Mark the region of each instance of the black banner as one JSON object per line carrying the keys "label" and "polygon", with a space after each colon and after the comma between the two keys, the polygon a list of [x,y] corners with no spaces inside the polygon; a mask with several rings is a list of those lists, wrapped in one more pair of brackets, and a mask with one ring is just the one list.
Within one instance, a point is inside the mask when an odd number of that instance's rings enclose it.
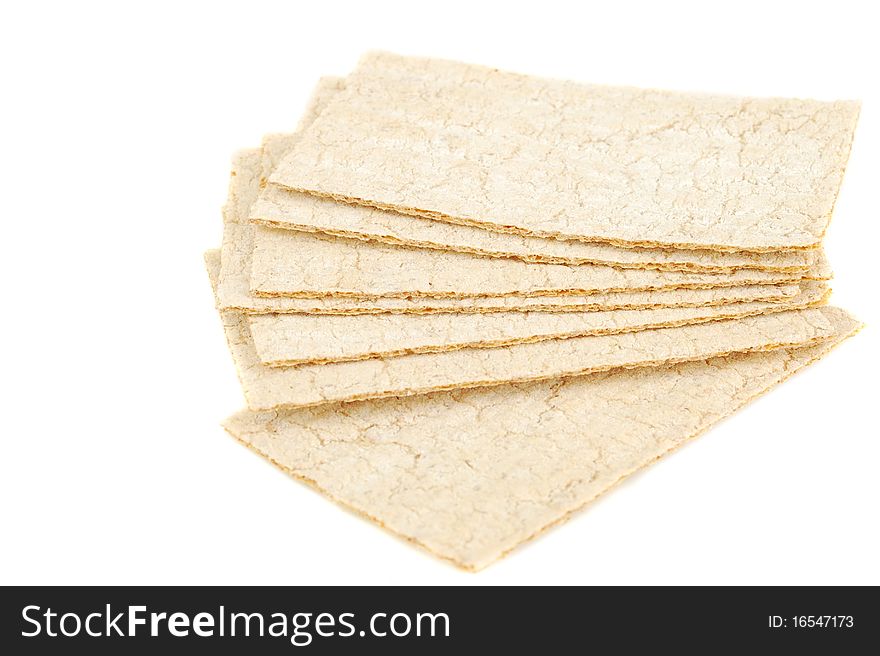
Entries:
{"label": "black banner", "polygon": [[608,644],[627,652],[645,644],[701,654],[721,649],[793,648],[851,653],[879,643],[880,604],[876,588],[492,588],[210,587],[188,588],[148,587],[2,588],[0,647],[5,654],[68,653],[72,648],[91,654],[117,654],[142,649],[172,654],[229,646],[255,653],[336,653],[380,648],[385,653],[449,653],[453,649],[487,646],[520,652],[553,648],[586,651]]}

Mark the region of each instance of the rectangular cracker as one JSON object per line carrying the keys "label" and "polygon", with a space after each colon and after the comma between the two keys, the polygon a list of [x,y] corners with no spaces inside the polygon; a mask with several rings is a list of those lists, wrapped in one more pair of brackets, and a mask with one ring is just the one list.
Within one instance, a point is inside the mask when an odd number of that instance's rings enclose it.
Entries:
{"label": "rectangular cracker", "polygon": [[397,213],[360,205],[346,204],[307,194],[292,191],[270,184],[265,187],[251,210],[250,217],[255,224],[276,228],[304,231],[413,247],[453,251],[487,256],[516,258],[528,262],[577,265],[586,264],[610,265],[619,268],[637,268],[706,273],[730,273],[738,269],[758,269],[771,271],[802,272],[809,270],[818,257],[817,249],[761,253],[649,248],[624,248],[603,243],[543,238],[493,231]]}
{"label": "rectangular cracker", "polygon": [[453,223],[539,237],[556,237],[629,246],[765,251],[815,247],[824,235],[844,172],[859,111],[858,102],[736,97],[589,85],[525,76],[455,62],[373,53],[366,56],[272,175],[271,182],[289,189]]}
{"label": "rectangular cracker", "polygon": [[860,327],[843,312],[827,313],[834,326],[830,340],[812,347],[743,354],[660,367],[621,370],[584,377],[286,411],[242,412],[225,421],[225,428],[241,442],[324,495],[437,556],[468,570],[479,570],[576,513],[626,477],[666,455],[823,355]]}
{"label": "rectangular cracker", "polygon": [[620,309],[643,309],[657,307],[682,307],[713,306],[746,301],[783,301],[798,293],[798,284],[769,285],[753,285],[692,290],[665,290],[649,292],[622,292],[581,296],[501,297],[441,298],[391,298],[365,299],[330,297],[312,299],[279,297],[275,298],[254,297],[250,291],[250,260],[252,251],[249,246],[254,227],[228,222],[224,228],[222,271],[218,288],[218,307],[257,314],[265,313],[366,314],[397,313],[491,312],[510,311],[548,311],[557,312]]}
{"label": "rectangular cracker", "polygon": [[337,362],[454,350],[462,348],[489,348],[554,339],[618,333],[736,318],[811,307],[825,302],[829,290],[820,282],[805,283],[802,292],[783,303],[754,302],[695,308],[672,308],[561,313],[538,313],[520,312],[408,315],[323,316],[304,314],[268,314],[249,317],[249,326],[260,361],[268,366],[288,366],[306,363]]}
{"label": "rectangular cracker", "polygon": [[557,311],[583,311],[597,309],[640,309],[665,306],[688,307],[748,301],[779,301],[794,295],[798,290],[797,285],[755,285],[697,290],[647,292],[628,292],[580,296],[530,298],[514,296],[492,298],[422,299],[385,298],[372,300],[328,297],[320,299],[262,298],[253,296],[250,291],[250,275],[255,227],[241,222],[258,191],[260,170],[260,153],[255,150],[239,152],[233,160],[229,199],[224,210],[224,235],[222,249],[221,270],[217,293],[220,308],[238,310],[254,313],[281,312],[301,312],[321,314],[433,313],[444,312]]}
{"label": "rectangular cracker", "polygon": [[[728,273],[740,267],[792,272],[808,270],[815,262],[815,251],[785,251],[761,254],[743,252],[725,253],[714,251],[663,249],[623,248],[603,244],[547,239],[497,232],[399,214],[363,206],[338,203],[311,195],[298,193],[268,184],[251,209],[250,217],[256,223],[278,228],[323,233],[341,237],[365,239],[399,245],[446,250],[500,257],[515,257],[525,261],[564,264],[602,264],[625,268],[651,268],[709,273]],[[262,142],[262,186],[299,138],[300,131],[290,134],[267,135]],[[344,88],[344,79],[326,77],[320,80],[300,124],[300,129],[307,128],[335,95]]]}
{"label": "rectangular cracker", "polygon": [[[494,349],[463,349],[449,352],[406,355],[397,357],[291,367],[268,367],[260,363],[244,313],[220,311],[227,338],[249,409],[260,410],[282,407],[304,407],[333,402],[419,394],[450,389],[493,385],[586,374],[622,367],[627,368],[713,357],[733,352],[757,351],[799,345],[805,346],[828,338],[832,326],[825,315],[829,308],[815,308],[703,324],[612,335],[604,335],[545,341]],[[212,284],[216,283],[217,271],[213,262],[207,261]]]}
{"label": "rectangular cracker", "polygon": [[628,291],[648,291],[666,289],[688,289],[796,282],[805,279],[829,279],[831,274],[824,257],[808,274],[744,269],[725,274],[674,272],[645,269],[625,269],[593,264],[571,265],[528,263],[515,259],[483,257],[465,253],[402,247],[257,226],[251,268],[251,292],[258,296],[319,297],[323,296],[448,298],[482,296],[509,296],[583,295]]}

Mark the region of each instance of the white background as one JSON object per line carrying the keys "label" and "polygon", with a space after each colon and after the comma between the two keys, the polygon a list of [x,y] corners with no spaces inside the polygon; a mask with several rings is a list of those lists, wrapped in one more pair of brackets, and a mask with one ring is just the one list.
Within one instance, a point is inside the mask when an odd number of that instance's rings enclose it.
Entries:
{"label": "white background", "polygon": [[[318,0],[308,3],[126,3],[5,3],[0,20],[2,166],[3,410],[0,467],[0,583],[220,584],[779,583],[880,583],[880,442],[878,438],[878,193],[880,113],[876,19],[859,9],[872,3],[591,3],[361,2],[346,4]],[[265,132],[291,130],[319,75],[345,74],[368,48],[457,59],[529,73],[586,81],[741,94],[863,99],[864,105],[849,168],[826,245],[836,273],[834,300],[870,325],[828,357],[666,460],[632,479],[563,526],[477,575],[460,572],[340,509],[271,467],[228,437],[218,422],[244,405],[203,269],[202,250],[218,246],[231,153],[257,144]]]}

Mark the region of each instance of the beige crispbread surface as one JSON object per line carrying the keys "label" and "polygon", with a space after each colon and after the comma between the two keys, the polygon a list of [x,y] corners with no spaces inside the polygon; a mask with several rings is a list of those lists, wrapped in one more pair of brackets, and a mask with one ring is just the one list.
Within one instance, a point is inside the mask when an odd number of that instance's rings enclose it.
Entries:
{"label": "beige crispbread surface", "polygon": [[846,165],[859,109],[858,103],[769,98],[744,98],[589,85],[524,76],[460,63],[375,53],[367,55],[277,169],[270,181],[287,188],[440,220],[521,234],[628,245],[763,251],[813,247],[821,240],[829,220]]}
{"label": "beige crispbread surface", "polygon": [[[796,345],[808,345],[828,338],[833,327],[825,314],[839,312],[833,308],[814,308],[701,324],[620,334],[591,336],[513,345],[505,348],[468,349],[326,364],[306,364],[295,367],[267,367],[259,361],[245,314],[236,312],[220,311],[229,344],[249,409],[260,410],[282,407],[305,407],[332,402],[420,394],[435,391],[580,375],[617,368],[646,366],[719,356],[733,352],[759,351]],[[209,258],[207,262],[212,284],[216,284],[217,272]]]}
{"label": "beige crispbread surface", "polygon": [[699,306],[758,300],[773,301],[784,299],[798,293],[797,285],[756,285],[700,290],[657,291],[652,293],[638,292],[532,298],[514,296],[452,299],[423,299],[383,298],[374,300],[326,297],[321,299],[263,298],[253,296],[250,291],[250,278],[254,233],[254,226],[240,222],[258,191],[261,171],[261,154],[255,150],[239,152],[234,159],[229,198],[224,213],[224,230],[221,273],[217,291],[219,307],[255,313],[278,312],[301,312],[323,314],[431,313],[446,312],[545,311],[580,311],[598,309]]}
{"label": "beige crispbread surface", "polygon": [[662,367],[621,370],[583,377],[287,411],[242,412],[225,421],[225,428],[235,437],[301,481],[401,537],[467,570],[481,569],[547,529],[566,520],[623,479],[703,433],[714,424],[817,359],[859,328],[844,312],[827,311],[834,328],[830,339],[817,346],[729,356]]}
{"label": "beige crispbread surface", "polygon": [[258,296],[318,297],[323,296],[449,298],[475,296],[533,296],[602,293],[667,289],[687,289],[795,282],[804,278],[827,279],[831,273],[824,259],[808,273],[743,269],[724,274],[659,271],[651,269],[626,269],[594,264],[570,265],[524,262],[517,259],[482,257],[464,253],[403,247],[257,226],[251,268],[251,292]]}
{"label": "beige crispbread surface", "polygon": [[[619,267],[727,273],[738,268],[754,268],[771,270],[806,271],[816,260],[815,251],[792,251],[760,254],[691,250],[620,248],[611,245],[530,237],[431,220],[355,205],[344,204],[270,185],[265,187],[249,213],[255,222],[278,228],[302,230],[352,238],[369,239],[387,243],[497,256],[517,257],[526,261],[568,264],[609,264]],[[299,133],[267,135],[262,144],[262,185],[299,138]],[[344,88],[344,79],[327,77],[320,80],[300,125],[301,129],[308,126],[336,93]]]}
{"label": "beige crispbread surface", "polygon": [[624,248],[606,244],[570,240],[550,239],[493,231],[381,210],[366,206],[341,203],[312,195],[292,191],[269,184],[261,193],[250,212],[252,222],[270,227],[322,233],[336,236],[369,240],[392,244],[453,251],[499,257],[513,257],[529,262],[565,264],[601,264],[624,268],[641,268],[708,273],[729,273],[737,269],[761,269],[775,271],[800,272],[808,270],[815,262],[818,254],[815,249],[761,253],[649,248]]}
{"label": "beige crispbread surface", "polygon": [[[315,88],[303,114],[294,132],[290,133],[269,134],[264,137],[261,146],[262,154],[262,176],[261,187],[265,184],[268,178],[300,137],[302,131],[312,124],[317,117],[340,91],[344,89],[344,79],[327,75],[321,78]],[[240,215],[245,220],[248,216],[247,212]]]}
{"label": "beige crispbread surface", "polygon": [[667,308],[647,310],[625,310],[570,313],[532,313],[524,312],[406,315],[321,316],[304,314],[269,314],[249,317],[249,326],[261,363],[273,366],[289,366],[293,364],[349,361],[378,357],[388,357],[417,353],[441,352],[463,348],[485,348],[571,337],[617,333],[735,318],[805,308],[825,302],[829,290],[819,282],[805,283],[802,292],[784,303],[754,302],[695,308]]}
{"label": "beige crispbread surface", "polygon": [[433,298],[393,298],[359,299],[345,297],[301,298],[277,297],[256,297],[250,293],[249,265],[251,252],[246,244],[249,235],[252,239],[253,227],[228,222],[225,226],[222,254],[223,270],[218,287],[218,302],[221,309],[239,310],[253,314],[274,313],[354,314],[409,313],[417,314],[459,312],[546,311],[557,312],[637,308],[715,306],[734,302],[757,301],[783,301],[798,293],[799,288],[797,284],[755,285],[689,290],[664,290],[649,292],[623,292],[577,296]]}
{"label": "beige crispbread surface", "polygon": [[256,149],[239,151],[233,158],[227,202],[223,209],[223,237],[221,245],[220,267],[216,293],[220,307],[245,307],[249,302],[250,273],[253,245],[253,228],[239,222],[246,213],[259,189],[260,153]]}
{"label": "beige crispbread surface", "polygon": [[[786,271],[732,271],[726,274],[709,274],[638,270],[633,271],[605,265],[528,264],[518,260],[475,257],[471,254],[367,244],[362,241],[312,235],[304,232],[260,227],[256,229],[251,268],[251,291],[260,296],[318,297],[323,296],[390,297],[442,297],[579,294],[674,288],[696,288],[789,282],[802,276],[823,279],[831,275],[824,257],[809,273]],[[297,132],[292,135],[270,135],[263,140],[260,161],[260,184],[276,168],[279,158],[295,144],[303,129],[309,125],[339,89],[339,79],[325,78],[318,87]],[[243,176],[243,181],[253,186],[255,175]],[[252,188],[244,195],[250,200],[257,194]],[[324,201],[332,206],[344,208],[341,204]]]}
{"label": "beige crispbread surface", "polygon": [[[266,304],[252,301],[250,293],[250,276],[254,228],[244,223],[269,171],[265,168],[290,148],[286,140],[294,135],[266,139],[261,149],[245,149],[236,153],[233,157],[227,202],[223,209],[224,228],[220,272],[216,293],[220,307],[261,311]],[[308,103],[295,135],[305,126],[309,125],[326,105],[332,94],[339,89],[339,80],[335,78],[323,78],[316,87],[312,97]]]}

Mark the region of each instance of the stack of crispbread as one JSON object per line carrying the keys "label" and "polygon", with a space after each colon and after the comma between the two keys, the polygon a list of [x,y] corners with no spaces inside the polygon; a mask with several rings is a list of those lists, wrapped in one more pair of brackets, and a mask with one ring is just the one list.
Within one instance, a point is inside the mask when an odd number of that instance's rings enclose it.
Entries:
{"label": "stack of crispbread", "polygon": [[226,421],[228,432],[290,473],[407,539],[467,569],[479,569],[584,506],[624,477],[670,451],[821,356],[860,327],[845,311],[827,306],[831,273],[820,246],[844,172],[859,110],[856,102],[742,98],[587,85],[529,77],[465,64],[376,53],[365,56],[350,77],[323,79],[295,133],[266,136],[261,147],[240,152],[234,160],[221,249],[205,255],[223,322],[249,408]]}

